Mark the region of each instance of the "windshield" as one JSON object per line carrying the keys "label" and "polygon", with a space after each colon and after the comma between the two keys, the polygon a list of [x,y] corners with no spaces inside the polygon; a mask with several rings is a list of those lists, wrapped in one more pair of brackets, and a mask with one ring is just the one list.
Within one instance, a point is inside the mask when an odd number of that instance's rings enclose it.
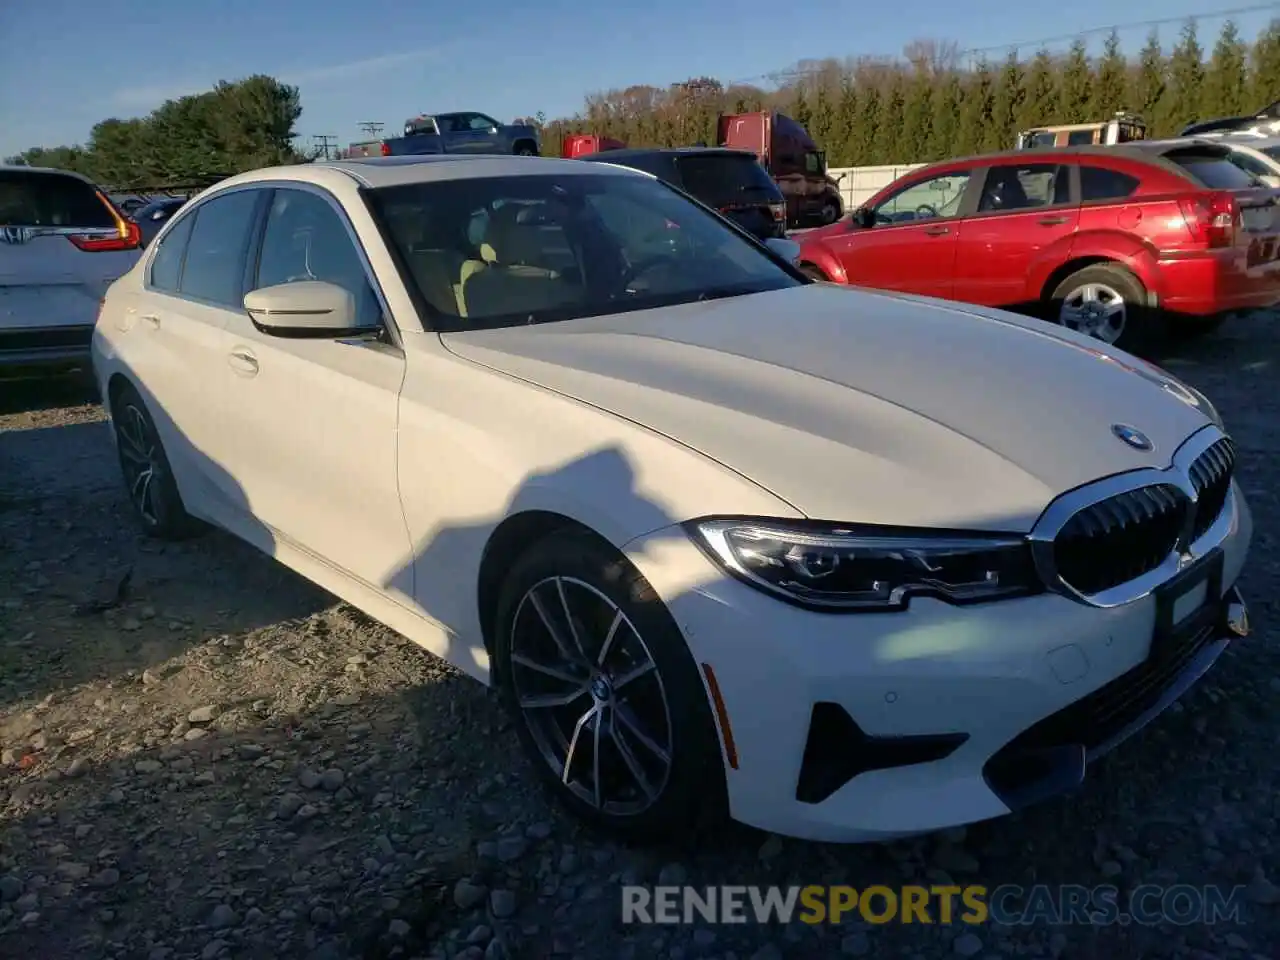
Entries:
{"label": "windshield", "polygon": [[431,325],[442,332],[489,328],[633,311],[780,289],[804,283],[755,244],[660,181],[641,176],[576,174],[467,178],[382,188],[371,193],[372,207],[384,224],[409,281],[429,308]]}
{"label": "windshield", "polygon": [[726,154],[681,155],[677,160],[686,192],[710,206],[719,207],[747,202],[766,203],[785,201],[779,189],[754,156]]}
{"label": "windshield", "polygon": [[1173,162],[1179,166],[1201,185],[1214,189],[1244,189],[1258,186],[1259,182],[1255,177],[1220,153],[1188,148],[1164,153],[1165,159]]}
{"label": "windshield", "polygon": [[1260,150],[1271,158],[1280,160],[1280,145],[1264,147]]}

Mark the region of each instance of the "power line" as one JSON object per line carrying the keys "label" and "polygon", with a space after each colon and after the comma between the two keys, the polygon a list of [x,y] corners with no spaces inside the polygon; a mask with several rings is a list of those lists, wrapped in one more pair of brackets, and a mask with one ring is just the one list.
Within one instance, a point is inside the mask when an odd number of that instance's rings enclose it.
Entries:
{"label": "power line", "polygon": [[[1208,11],[1186,15],[1088,28],[1071,33],[1018,42],[985,47],[977,47],[957,51],[957,56],[972,60],[979,55],[1025,48],[1038,48],[1048,45],[1085,37],[1144,28],[1151,28],[1196,20],[1225,18],[1270,10],[1280,11],[1280,3],[1272,2],[1224,10]],[[733,80],[726,85],[745,84],[760,80],[789,81],[821,73],[826,68],[785,69]]]}
{"label": "power line", "polygon": [[330,159],[330,147],[336,147],[337,135],[312,135],[312,141],[322,152],[325,159]]}
{"label": "power line", "polygon": [[372,139],[376,139],[378,135],[386,125],[382,122],[370,121],[362,121],[357,126]]}

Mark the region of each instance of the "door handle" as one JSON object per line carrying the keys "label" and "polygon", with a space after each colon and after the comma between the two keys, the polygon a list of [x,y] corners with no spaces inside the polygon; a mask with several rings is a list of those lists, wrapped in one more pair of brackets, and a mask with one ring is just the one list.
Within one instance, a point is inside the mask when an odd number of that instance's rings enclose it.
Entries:
{"label": "door handle", "polygon": [[1038,220],[1038,223],[1043,226],[1051,226],[1060,225],[1068,222],[1068,217],[1064,216],[1047,216]]}
{"label": "door handle", "polygon": [[153,329],[159,329],[161,323],[159,315],[149,314],[144,314],[139,317],[145,324]]}
{"label": "door handle", "polygon": [[925,231],[925,235],[930,236],[937,236],[949,234],[949,227],[943,226],[931,227]]}
{"label": "door handle", "polygon": [[259,367],[256,357],[246,349],[240,348],[232,351],[228,357],[228,363],[236,372],[245,376],[253,376],[257,374]]}

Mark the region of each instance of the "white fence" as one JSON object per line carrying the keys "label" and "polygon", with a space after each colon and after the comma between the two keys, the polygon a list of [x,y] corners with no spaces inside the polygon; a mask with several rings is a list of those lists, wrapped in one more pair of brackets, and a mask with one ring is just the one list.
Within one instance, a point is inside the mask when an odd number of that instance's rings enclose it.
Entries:
{"label": "white fence", "polygon": [[924,163],[843,168],[829,168],[828,174],[839,181],[839,188],[846,211],[850,211],[858,207],[882,188],[903,175],[924,165]]}

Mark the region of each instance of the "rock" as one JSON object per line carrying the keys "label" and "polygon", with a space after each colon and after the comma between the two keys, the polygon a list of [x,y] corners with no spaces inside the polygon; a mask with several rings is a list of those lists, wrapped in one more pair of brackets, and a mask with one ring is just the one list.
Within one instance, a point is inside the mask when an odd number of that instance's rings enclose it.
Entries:
{"label": "rock", "polygon": [[187,721],[193,724],[209,724],[220,715],[221,711],[219,707],[211,704],[194,709],[187,715]]}
{"label": "rock", "polygon": [[784,960],[783,956],[779,948],[773,944],[766,944],[751,955],[750,960]]}
{"label": "rock", "polygon": [[32,911],[24,914],[20,919],[20,923],[25,926],[33,926],[39,922],[40,918],[40,914],[36,911]]}
{"label": "rock", "polygon": [[91,885],[97,888],[102,889],[108,888],[117,884],[120,879],[120,874],[118,870],[114,868],[105,868],[92,878]]}
{"label": "rock", "polygon": [[66,861],[58,864],[56,868],[56,872],[59,877],[69,881],[78,881],[87,878],[90,874],[90,868],[86,865],[82,863]]}
{"label": "rock", "polygon": [[488,925],[480,924],[473,929],[466,939],[467,944],[475,944],[482,945],[487,943],[492,939],[493,935],[492,929]]}
{"label": "rock", "polygon": [[522,836],[514,836],[498,839],[496,851],[496,858],[500,861],[506,863],[512,862],[522,857],[527,849],[527,841]]}
{"label": "rock", "polygon": [[252,743],[242,743],[237,746],[236,750],[239,757],[246,760],[253,760],[263,756],[265,752],[265,748],[260,745]]}
{"label": "rock", "polygon": [[388,934],[395,939],[403,939],[411,933],[412,929],[409,923],[399,918],[393,918],[388,925]]}
{"label": "rock", "polygon": [[758,854],[758,859],[764,862],[771,861],[781,854],[783,847],[782,838],[775,834],[771,834],[764,842],[759,849]]}
{"label": "rock", "polygon": [[22,895],[24,888],[24,884],[18,877],[11,875],[0,876],[0,902],[12,902],[18,900]]}
{"label": "rock", "polygon": [[507,954],[500,940],[496,939],[492,939],[485,950],[483,956],[483,960],[506,960]]}
{"label": "rock", "polygon": [[227,946],[227,942],[220,939],[215,939],[208,942],[201,952],[201,960],[216,960]]}
{"label": "rock", "polygon": [[321,905],[317,905],[310,911],[310,919],[312,923],[318,926],[329,926],[333,924],[335,917],[333,911],[326,907]]}
{"label": "rock", "polygon": [[164,764],[156,760],[139,760],[134,765],[134,769],[136,773],[143,774],[151,774],[163,769]]}
{"label": "rock", "polygon": [[679,863],[669,863],[660,869],[657,882],[659,886],[683,886],[687,880],[687,869]]}
{"label": "rock", "polygon": [[502,889],[496,889],[491,892],[489,900],[490,909],[494,917],[501,919],[508,918],[514,915],[517,907],[516,897],[513,891]]}
{"label": "rock", "polygon": [[485,900],[488,892],[486,887],[472,883],[465,879],[460,879],[455,885],[453,895],[455,905],[462,910],[471,910]]}
{"label": "rock", "polygon": [[863,957],[870,953],[870,942],[866,933],[858,931],[844,937],[841,942],[841,953],[847,956]]}
{"label": "rock", "polygon": [[191,782],[195,785],[210,785],[215,783],[215,773],[211,770],[205,770],[193,777]]}
{"label": "rock", "polygon": [[320,812],[319,808],[309,803],[304,803],[298,810],[296,814],[296,818],[302,820],[309,820],[317,816]]}
{"label": "rock", "polygon": [[213,910],[207,924],[214,929],[225,929],[239,925],[239,918],[233,908],[226,904],[219,904]]}
{"label": "rock", "polygon": [[1113,878],[1117,877],[1123,872],[1123,868],[1121,864],[1114,860],[1106,860],[1100,864],[1099,868],[1102,875],[1107,878]]}
{"label": "rock", "polygon": [[953,942],[953,953],[962,957],[973,957],[983,950],[983,944],[980,938],[972,933],[966,932],[957,937]]}
{"label": "rock", "polygon": [[321,788],[328,792],[333,792],[339,789],[343,784],[345,780],[345,773],[340,769],[334,767],[323,772],[320,776],[319,784]]}
{"label": "rock", "polygon": [[718,938],[716,932],[708,928],[699,928],[694,931],[692,938],[693,944],[700,949],[704,950],[709,948],[714,945]]}
{"label": "rock", "polygon": [[38,909],[39,903],[39,897],[35,892],[22,895],[13,902],[13,908],[15,912],[21,915]]}
{"label": "rock", "polygon": [[194,741],[202,738],[206,736],[207,732],[205,729],[198,727],[193,727],[187,730],[183,736],[186,741]]}
{"label": "rock", "polygon": [[304,789],[313,790],[320,786],[321,780],[320,774],[313,770],[308,768],[303,768],[299,773],[298,778],[298,782]]}
{"label": "rock", "polygon": [[160,672],[150,669],[145,669],[141,676],[141,682],[146,686],[153,686],[158,685],[163,682],[163,677]]}
{"label": "rock", "polygon": [[546,821],[540,821],[532,824],[526,829],[526,836],[534,840],[541,840],[550,837],[553,831],[553,825]]}
{"label": "rock", "polygon": [[289,818],[295,815],[304,804],[305,802],[301,796],[295,793],[287,793],[280,798],[277,802],[276,809],[278,815],[283,818]]}
{"label": "rock", "polygon": [[63,773],[66,777],[74,779],[83,775],[89,768],[89,763],[87,759],[83,757],[76,757]]}
{"label": "rock", "polygon": [[131,632],[139,630],[141,627],[141,623],[138,618],[131,616],[125,617],[121,623],[121,627],[124,631]]}
{"label": "rock", "polygon": [[1246,896],[1252,903],[1260,905],[1274,905],[1280,902],[1280,888],[1271,882],[1260,870],[1247,886],[1245,892]]}
{"label": "rock", "polygon": [[961,847],[950,844],[944,844],[936,850],[933,859],[935,865],[951,874],[975,873],[981,868],[978,860]]}

